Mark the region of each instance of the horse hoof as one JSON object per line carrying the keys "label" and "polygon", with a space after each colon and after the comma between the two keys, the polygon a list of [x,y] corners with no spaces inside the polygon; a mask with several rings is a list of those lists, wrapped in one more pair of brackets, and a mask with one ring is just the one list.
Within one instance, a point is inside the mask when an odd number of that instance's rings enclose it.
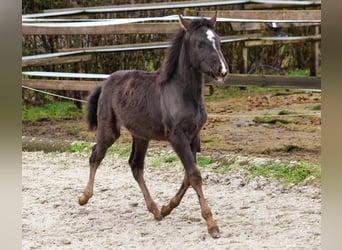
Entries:
{"label": "horse hoof", "polygon": [[215,226],[215,227],[208,229],[208,231],[211,236],[211,237],[215,239],[220,238],[220,235],[218,226]]}
{"label": "horse hoof", "polygon": [[154,214],[154,217],[156,221],[161,221],[163,219],[163,215],[159,212],[158,212]]}
{"label": "horse hoof", "polygon": [[88,202],[89,198],[84,195],[81,195],[79,198],[79,205],[83,206],[84,205]]}
{"label": "horse hoof", "polygon": [[171,210],[169,207],[170,206],[165,206],[163,205],[161,209],[161,215],[164,217],[170,214]]}

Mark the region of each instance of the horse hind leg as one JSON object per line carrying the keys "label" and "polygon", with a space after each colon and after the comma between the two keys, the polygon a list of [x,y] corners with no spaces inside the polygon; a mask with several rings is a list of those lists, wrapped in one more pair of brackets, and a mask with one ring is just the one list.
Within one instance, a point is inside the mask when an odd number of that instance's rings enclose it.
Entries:
{"label": "horse hind leg", "polygon": [[184,179],[182,183],[180,188],[174,197],[170,200],[169,204],[162,206],[161,211],[162,216],[164,217],[170,214],[173,209],[177,207],[180,203],[184,195],[188,189],[190,185],[187,174],[185,174]]}
{"label": "horse hind leg", "polygon": [[107,149],[119,138],[120,134],[120,130],[118,126],[116,126],[115,120],[111,118],[111,120],[104,124],[99,123],[99,126],[97,130],[97,143],[93,146],[91,155],[89,159],[89,163],[90,167],[89,177],[87,185],[82,194],[79,198],[79,204],[84,206],[93,195],[94,182],[95,178],[96,171],[101,162],[105,156]]}
{"label": "horse hind leg", "polygon": [[148,146],[148,142],[149,141],[140,139],[133,137],[132,150],[129,160],[129,164],[131,167],[132,173],[140,188],[143,194],[148,210],[153,214],[155,219],[157,220],[161,220],[162,216],[156,204],[153,200],[150,194],[144,179],[144,161],[146,153]]}

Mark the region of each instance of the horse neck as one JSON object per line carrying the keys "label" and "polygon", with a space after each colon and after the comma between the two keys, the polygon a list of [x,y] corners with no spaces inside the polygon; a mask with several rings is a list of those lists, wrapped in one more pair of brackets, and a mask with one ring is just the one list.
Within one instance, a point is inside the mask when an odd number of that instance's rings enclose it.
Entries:
{"label": "horse neck", "polygon": [[195,96],[201,96],[202,94],[203,82],[203,73],[198,70],[197,70],[193,67],[192,66],[190,62],[190,55],[186,52],[188,51],[186,48],[184,42],[178,59],[178,65],[176,70],[175,75],[177,78],[176,84],[178,84],[187,92]]}

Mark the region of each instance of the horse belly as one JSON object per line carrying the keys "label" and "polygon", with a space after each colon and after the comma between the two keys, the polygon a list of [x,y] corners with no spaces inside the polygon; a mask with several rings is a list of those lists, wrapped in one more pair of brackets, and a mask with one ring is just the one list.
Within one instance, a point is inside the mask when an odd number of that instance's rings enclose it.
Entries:
{"label": "horse belly", "polygon": [[162,125],[160,121],[157,121],[152,119],[147,116],[144,116],[140,114],[138,114],[131,116],[131,119],[126,120],[126,119],[122,121],[123,125],[133,136],[144,139],[149,140],[153,139],[154,140],[165,140],[166,138],[164,126]]}

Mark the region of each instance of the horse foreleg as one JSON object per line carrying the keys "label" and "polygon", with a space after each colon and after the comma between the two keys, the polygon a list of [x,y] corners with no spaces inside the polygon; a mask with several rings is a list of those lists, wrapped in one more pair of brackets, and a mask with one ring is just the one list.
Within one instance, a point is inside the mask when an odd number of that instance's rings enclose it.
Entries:
{"label": "horse foreleg", "polygon": [[214,220],[210,209],[204,195],[202,187],[202,179],[200,171],[197,166],[194,166],[189,173],[189,180],[192,187],[193,187],[197,194],[199,201],[200,204],[202,217],[206,220],[207,225],[209,234],[214,238],[216,238],[220,237],[219,233],[219,229],[217,224],[215,220]]}
{"label": "horse foreleg", "polygon": [[156,204],[153,200],[146,185],[143,175],[143,170],[141,169],[134,171],[133,172],[134,177],[138,184],[143,194],[148,210],[153,214],[155,219],[157,220],[161,220],[163,217],[158,208]]}
{"label": "horse foreleg", "polygon": [[148,141],[140,139],[133,137],[132,151],[129,160],[129,164],[130,164],[133,175],[139,186],[143,194],[148,210],[153,214],[155,219],[157,220],[161,220],[162,216],[156,204],[153,200],[150,194],[144,179],[144,160],[145,156],[148,146]]}
{"label": "horse foreleg", "polygon": [[[193,187],[197,194],[200,204],[202,217],[206,220],[208,231],[210,235],[214,238],[219,238],[219,230],[218,226],[216,222],[213,218],[211,211],[205,198],[202,187],[202,179],[201,174],[199,169],[196,165],[196,153],[199,149],[198,139],[190,145],[187,141],[185,136],[181,136],[181,134],[172,138],[171,143],[174,149],[182,162],[185,169],[189,185]],[[183,190],[181,187],[180,193],[179,197],[181,198],[183,193],[181,191]]]}

